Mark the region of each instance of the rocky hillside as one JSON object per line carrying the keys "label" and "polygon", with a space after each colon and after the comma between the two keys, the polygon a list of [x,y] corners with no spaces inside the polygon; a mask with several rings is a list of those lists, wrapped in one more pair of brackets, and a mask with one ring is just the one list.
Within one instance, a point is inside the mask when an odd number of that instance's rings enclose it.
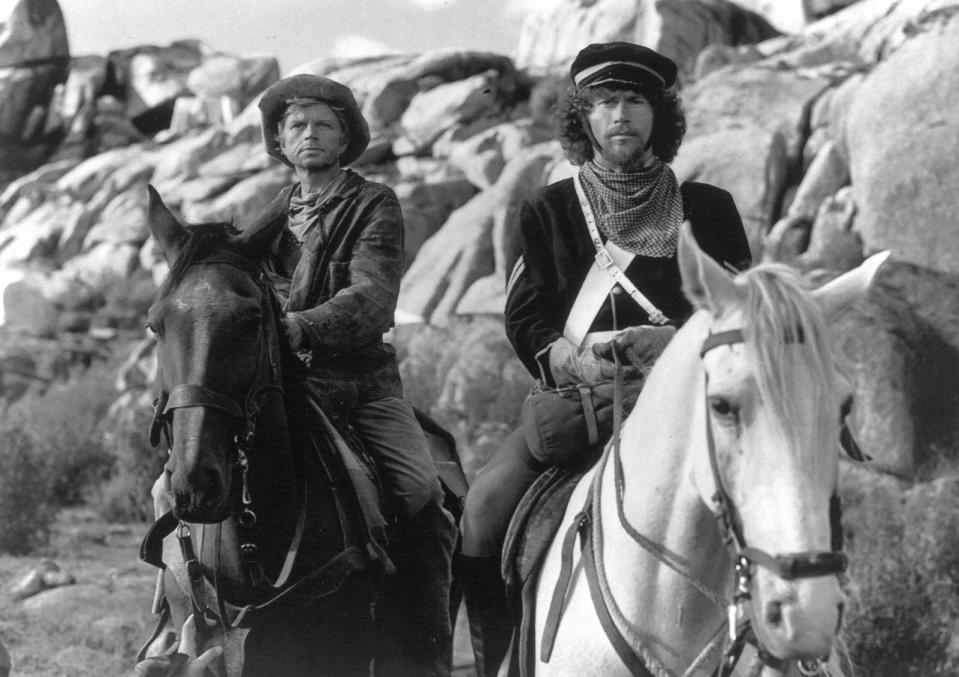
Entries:
{"label": "rocky hillside", "polygon": [[[321,58],[294,69],[328,76],[352,86],[373,129],[373,143],[356,165],[362,173],[393,185],[405,209],[408,263],[397,322],[445,326],[458,317],[499,316],[503,305],[504,248],[517,202],[532,189],[572,172],[552,134],[547,108],[572,55],[587,42],[626,38],[657,48],[681,63],[681,92],[688,113],[688,135],[673,166],[679,178],[713,182],[733,192],[757,259],[791,262],[821,280],[857,264],[870,252],[892,250],[869,303],[836,327],[851,356],[857,396],[855,426],[876,467],[908,478],[940,473],[959,434],[959,293],[959,231],[951,225],[959,203],[959,166],[954,160],[959,132],[959,0],[764,1],[760,0],[562,0],[552,9],[527,16],[515,55],[446,51],[348,60]],[[230,219],[241,226],[291,178],[288,169],[268,159],[260,144],[257,95],[280,75],[275,59],[224,54],[195,40],[71,58],[56,0],[17,0],[0,19],[0,169],[7,183],[0,197],[0,263],[6,331],[36,337],[90,337],[138,326],[138,313],[165,271],[145,228],[146,183],[150,182],[188,222]]]}

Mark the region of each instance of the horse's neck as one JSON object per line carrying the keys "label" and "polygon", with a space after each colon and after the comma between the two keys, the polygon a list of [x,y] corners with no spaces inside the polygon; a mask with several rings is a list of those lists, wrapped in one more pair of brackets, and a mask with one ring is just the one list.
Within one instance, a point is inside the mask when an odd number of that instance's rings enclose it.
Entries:
{"label": "horse's neck", "polygon": [[[663,557],[717,596],[724,596],[729,568],[712,515],[703,501],[694,480],[694,464],[703,461],[697,457],[697,446],[702,444],[704,425],[702,373],[698,352],[705,332],[705,318],[696,315],[676,336],[660,358],[622,432],[621,452],[624,488],[622,508],[628,527],[621,524],[615,482],[615,458],[608,459],[602,481],[602,512],[604,556],[611,592],[626,618],[633,619],[638,635],[649,638],[650,648],[669,668],[683,671],[717,629],[723,612],[687,579],[664,563]],[[644,547],[626,529],[633,528],[649,541]]]}

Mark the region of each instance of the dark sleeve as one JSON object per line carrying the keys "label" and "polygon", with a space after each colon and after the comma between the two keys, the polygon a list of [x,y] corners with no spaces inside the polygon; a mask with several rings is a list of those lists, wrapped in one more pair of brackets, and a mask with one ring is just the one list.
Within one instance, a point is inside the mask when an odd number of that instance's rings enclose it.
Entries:
{"label": "dark sleeve", "polygon": [[404,242],[404,229],[401,209],[398,200],[391,189],[382,186],[382,191],[364,206],[354,227],[359,229],[348,265],[346,285],[327,301],[315,307],[291,314],[302,327],[308,339],[311,351],[329,354],[350,351],[381,339],[383,333],[392,326],[403,268]]}
{"label": "dark sleeve", "polygon": [[553,241],[548,225],[530,203],[524,201],[520,206],[517,223],[513,230],[507,257],[509,274],[505,310],[506,334],[519,358],[534,377],[543,379],[544,375],[537,357],[544,354],[548,345],[561,336],[565,319],[557,290],[557,278],[552,251]]}

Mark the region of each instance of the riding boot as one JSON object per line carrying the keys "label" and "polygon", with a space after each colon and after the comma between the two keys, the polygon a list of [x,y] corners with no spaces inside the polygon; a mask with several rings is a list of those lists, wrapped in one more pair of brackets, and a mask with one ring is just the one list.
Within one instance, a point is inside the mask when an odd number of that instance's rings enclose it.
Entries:
{"label": "riding boot", "polygon": [[378,623],[392,641],[390,649],[376,659],[374,673],[378,677],[448,677],[451,669],[452,633],[450,610],[451,561],[457,533],[456,525],[450,514],[438,504],[430,503],[411,520],[399,526],[390,554],[397,569],[387,582],[378,613]]}
{"label": "riding boot", "polygon": [[513,628],[506,595],[505,585],[500,573],[500,560],[496,557],[469,557],[461,555],[459,561],[463,592],[469,621],[472,645],[478,677],[495,677],[509,650]]}

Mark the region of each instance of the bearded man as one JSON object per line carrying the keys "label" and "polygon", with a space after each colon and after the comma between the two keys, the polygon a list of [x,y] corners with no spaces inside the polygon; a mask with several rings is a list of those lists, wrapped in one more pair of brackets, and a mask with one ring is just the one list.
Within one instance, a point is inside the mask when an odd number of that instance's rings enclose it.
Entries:
{"label": "bearded man", "polygon": [[[624,361],[626,386],[637,394],[644,377],[679,326],[693,312],[683,293],[676,256],[679,227],[689,220],[698,243],[712,258],[740,270],[752,262],[740,215],[729,193],[706,183],[679,183],[668,164],[675,156],[685,132],[685,118],[674,86],[677,68],[670,59],[646,47],[623,42],[588,45],[571,64],[572,87],[559,110],[562,144],[571,162],[580,167],[577,176],[541,188],[521,205],[509,252],[510,275],[507,282],[506,333],[515,351],[543,392],[558,388],[591,389],[594,394],[615,376],[614,352]],[[500,570],[500,554],[511,513],[532,482],[551,464],[571,461],[550,447],[549,421],[539,423],[539,434],[531,434],[525,419],[523,428],[510,435],[477,476],[468,492],[463,520],[463,582],[478,672],[483,677],[495,676],[507,652],[512,630]],[[611,431],[608,426],[593,442],[584,455],[602,448]]]}

